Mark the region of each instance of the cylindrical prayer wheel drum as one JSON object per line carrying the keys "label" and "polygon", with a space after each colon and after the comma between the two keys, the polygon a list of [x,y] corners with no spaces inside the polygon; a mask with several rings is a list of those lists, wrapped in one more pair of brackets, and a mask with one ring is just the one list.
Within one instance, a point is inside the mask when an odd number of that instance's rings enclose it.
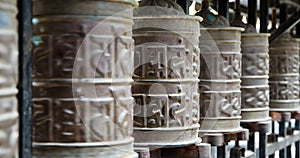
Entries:
{"label": "cylindrical prayer wheel drum", "polygon": [[17,13],[17,0],[0,0],[0,158],[13,158],[18,152],[18,111],[18,105],[16,96],[17,92],[18,92],[16,88],[18,81],[18,44],[17,21],[16,17]]}
{"label": "cylindrical prayer wheel drum", "polygon": [[199,95],[198,91],[199,59],[200,51],[198,47],[200,32],[199,21],[202,20],[198,17],[183,16],[175,16],[143,17],[136,17],[134,21],[135,22],[133,34],[135,42],[135,63],[134,82],[132,90],[136,103],[134,110],[135,114],[134,119],[134,130],[133,135],[135,139],[135,143],[139,146],[171,146],[193,144],[199,140],[198,135],[199,123]]}
{"label": "cylindrical prayer wheel drum", "polygon": [[291,38],[287,33],[285,35],[271,44],[269,49],[270,59],[270,77],[269,81],[270,91],[270,111],[285,112],[300,111],[299,98],[299,40]]}
{"label": "cylindrical prayer wheel drum", "polygon": [[218,132],[237,132],[243,130],[240,126],[241,112],[241,93],[240,89],[241,79],[241,36],[242,28],[228,27],[222,28],[205,28],[201,29],[200,45],[201,53],[201,68],[199,88],[200,90],[200,122],[201,126],[200,131],[202,133],[209,132],[213,133]]}
{"label": "cylindrical prayer wheel drum", "polygon": [[37,0],[33,2],[34,7],[33,68],[33,157],[39,158],[44,157],[65,157],[76,158],[99,157],[111,158],[120,157],[138,157],[133,151],[133,140],[132,136],[133,118],[132,112],[134,100],[131,94],[133,63],[133,48],[134,42],[132,38],[133,8],[137,3],[132,0],[98,0],[94,1],[82,0]]}
{"label": "cylindrical prayer wheel drum", "polygon": [[242,94],[242,108],[241,112],[242,116],[241,122],[257,122],[266,121],[270,120],[269,113],[269,87],[268,83],[269,73],[269,59],[268,48],[269,44],[268,40],[269,34],[256,34],[250,33],[252,34],[243,33],[241,37],[242,59],[242,84],[241,88]]}

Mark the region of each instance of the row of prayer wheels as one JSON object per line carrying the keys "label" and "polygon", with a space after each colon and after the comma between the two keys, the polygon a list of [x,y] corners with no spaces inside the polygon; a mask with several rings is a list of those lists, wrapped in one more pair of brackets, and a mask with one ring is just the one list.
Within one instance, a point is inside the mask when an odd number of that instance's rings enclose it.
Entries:
{"label": "row of prayer wheels", "polygon": [[[185,15],[181,8],[174,1],[162,0],[143,0],[137,8],[136,0],[101,0],[93,1],[71,0],[34,0],[33,5],[33,124],[33,157],[106,157],[137,157],[132,145],[151,147],[173,147],[200,143],[199,133],[225,133],[242,131],[241,122],[252,122],[269,121],[269,111],[286,112],[299,111],[299,41],[285,35],[269,47],[268,34],[243,33],[243,28],[215,25],[205,25],[209,22],[203,13],[205,28],[200,27],[202,17]],[[0,23],[0,104],[0,157],[9,158],[15,153],[17,141],[17,104],[16,100],[17,68],[17,46],[16,1],[0,1],[5,7],[0,6]],[[222,22],[222,18],[215,18],[217,22]]]}
{"label": "row of prayer wheels", "polygon": [[[197,16],[187,16],[177,4],[172,1],[149,0],[141,1],[139,7],[134,8],[137,4],[134,0],[94,1],[69,0],[65,1],[35,0],[34,4],[33,79],[33,149],[34,157],[95,157],[100,155],[104,157],[138,157],[133,150],[133,145],[152,148],[182,146],[200,143],[199,133],[225,133],[242,131],[241,122],[252,122],[269,121],[269,103],[272,111],[294,111],[300,109],[299,104],[298,80],[299,76],[299,46],[297,41],[286,42],[283,38],[272,45],[269,53],[268,34],[242,33],[245,28],[207,25],[199,30],[202,18]],[[270,97],[269,101],[269,86],[271,86]]]}

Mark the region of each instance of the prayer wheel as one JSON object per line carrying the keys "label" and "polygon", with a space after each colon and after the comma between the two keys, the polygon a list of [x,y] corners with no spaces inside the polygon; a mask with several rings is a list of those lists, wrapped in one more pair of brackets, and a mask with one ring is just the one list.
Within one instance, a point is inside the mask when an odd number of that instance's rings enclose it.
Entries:
{"label": "prayer wheel", "polygon": [[242,44],[241,42],[242,54],[242,87],[241,85],[242,96],[241,113],[242,117],[241,122],[257,122],[266,121],[270,120],[269,115],[269,87],[268,83],[269,73],[269,59],[268,48],[269,44],[268,40],[269,34],[244,33],[243,32],[241,38]]}
{"label": "prayer wheel", "polygon": [[133,150],[133,140],[132,136],[133,120],[132,112],[134,100],[131,95],[131,91],[133,64],[133,47],[134,43],[132,38],[133,8],[137,3],[133,0],[97,0],[93,1],[83,0],[34,0],[33,5],[33,12],[34,16],[33,23],[33,135],[33,157],[40,158],[65,157],[76,158],[99,157],[111,158],[120,157],[138,157]]}
{"label": "prayer wheel", "polygon": [[13,158],[18,151],[18,112],[18,104],[16,96],[17,92],[18,92],[16,88],[18,81],[18,44],[17,21],[16,16],[18,11],[16,6],[18,2],[15,0],[0,0],[0,158]]}
{"label": "prayer wheel", "polygon": [[141,2],[135,13],[136,13],[133,35],[135,42],[135,53],[134,57],[135,61],[134,82],[132,90],[136,102],[134,110],[134,130],[133,134],[136,146],[182,146],[195,143],[199,141],[198,135],[199,123],[199,95],[198,91],[199,59],[200,51],[198,47],[200,32],[199,22],[201,21],[200,17],[185,16],[182,10],[174,1],[156,0],[146,0]]}
{"label": "prayer wheel", "polygon": [[201,65],[200,81],[199,85],[200,93],[200,125],[201,123],[200,133],[207,133],[205,132],[213,133],[238,132],[242,130],[240,126],[241,112],[241,93],[240,89],[241,79],[241,62],[242,58],[241,53],[241,32],[245,29],[234,27],[229,27],[225,26],[214,28],[210,25],[209,27],[201,29],[200,45],[201,55],[200,61]]}
{"label": "prayer wheel", "polygon": [[270,111],[285,112],[291,112],[300,110],[299,99],[299,42],[296,38],[291,38],[289,34],[286,33],[281,37],[270,45],[270,77],[269,81],[270,91]]}

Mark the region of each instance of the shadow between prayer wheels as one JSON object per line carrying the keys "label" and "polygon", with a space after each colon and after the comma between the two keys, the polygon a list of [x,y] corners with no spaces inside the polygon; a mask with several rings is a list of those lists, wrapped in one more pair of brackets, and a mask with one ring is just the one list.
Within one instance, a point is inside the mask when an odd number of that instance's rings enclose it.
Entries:
{"label": "shadow between prayer wheels", "polygon": [[18,138],[19,134],[18,129],[18,102],[16,96],[18,92],[17,88],[18,78],[18,36],[17,29],[18,23],[16,17],[18,11],[17,8],[17,0],[0,0],[0,158],[12,158],[18,155]]}
{"label": "shadow between prayer wheels", "polygon": [[287,33],[280,38],[272,43],[269,48],[270,60],[270,76],[269,80],[270,92],[270,111],[283,112],[291,112],[300,110],[299,97],[299,42],[296,38],[291,38]]}
{"label": "shadow between prayer wheels", "polygon": [[268,81],[269,75],[269,59],[268,48],[269,44],[268,40],[269,34],[244,33],[243,32],[241,38],[242,44],[241,42],[242,54],[242,85],[241,89],[242,93],[242,108],[241,113],[242,117],[241,122],[255,122],[268,121],[270,120],[269,113],[269,88]]}
{"label": "shadow between prayer wheels", "polygon": [[134,42],[132,38],[133,8],[137,3],[133,0],[99,0],[93,1],[71,0],[34,0],[33,39],[33,157],[43,157],[47,158],[54,157],[70,157],[75,158],[98,157],[112,158],[117,157],[139,157],[133,150],[132,125],[133,98],[130,91],[132,82],[133,60],[133,48]]}
{"label": "shadow between prayer wheels", "polygon": [[200,125],[201,123],[200,133],[212,133],[239,132],[243,129],[240,127],[241,111],[241,93],[240,89],[241,77],[241,32],[245,29],[232,27],[223,27],[219,28],[202,28],[201,31],[200,43],[201,55],[201,68],[199,88],[200,92]]}
{"label": "shadow between prayer wheels", "polygon": [[198,91],[199,59],[200,51],[198,47],[200,32],[199,28],[200,17],[192,17],[183,15],[172,16],[164,15],[158,17],[154,16],[141,16],[134,19],[135,24],[133,34],[135,42],[135,63],[134,82],[132,90],[136,103],[134,110],[135,114],[134,119],[134,130],[133,135],[135,139],[135,145],[140,146],[182,146],[197,143],[200,139],[198,138],[199,120],[199,95]]}

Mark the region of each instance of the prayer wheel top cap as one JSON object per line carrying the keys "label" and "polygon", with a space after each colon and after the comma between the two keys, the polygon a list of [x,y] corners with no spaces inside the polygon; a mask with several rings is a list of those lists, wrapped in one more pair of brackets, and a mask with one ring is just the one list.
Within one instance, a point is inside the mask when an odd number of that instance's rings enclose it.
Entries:
{"label": "prayer wheel top cap", "polygon": [[269,45],[268,37],[271,35],[268,33],[242,33],[241,35],[242,39],[241,37],[242,43],[241,41],[242,48],[245,47],[254,47],[252,48],[251,49],[251,50],[255,50],[257,47],[258,46],[265,46],[266,48],[267,49]]}
{"label": "prayer wheel top cap", "polygon": [[195,14],[198,16],[204,17],[203,18],[203,23],[201,23],[204,27],[211,28],[219,28],[230,27],[229,23],[224,17],[219,15],[215,15],[209,11],[210,12],[208,12],[201,11]]}
{"label": "prayer wheel top cap", "polygon": [[296,41],[300,41],[300,39],[292,37],[289,32],[284,32],[286,33],[282,34],[282,36],[277,39],[281,41],[284,40],[288,40],[288,41],[292,40]]}
{"label": "prayer wheel top cap", "polygon": [[197,16],[187,16],[184,12],[181,7],[172,0],[142,0],[139,5],[134,11],[134,21],[135,23],[133,29],[136,31],[147,31],[178,32],[199,32],[199,24],[202,20],[202,18]]}
{"label": "prayer wheel top cap", "polygon": [[201,30],[206,30],[221,31],[240,31],[241,32],[245,30],[244,28],[238,27],[207,27],[203,28],[202,26]]}
{"label": "prayer wheel top cap", "polygon": [[135,9],[134,14],[135,19],[158,19],[156,18],[165,19],[185,19],[196,20],[200,22],[203,20],[201,17],[197,16],[186,16],[182,8],[178,4],[173,1],[175,0],[142,0],[139,5],[139,7]]}
{"label": "prayer wheel top cap", "polygon": [[257,34],[257,32],[254,26],[250,24],[246,24],[241,21],[235,21],[231,23],[231,26],[244,28],[244,31],[241,33],[246,34]]}
{"label": "prayer wheel top cap", "polygon": [[[137,6],[138,4],[136,0],[95,0],[98,1],[111,2],[122,3],[126,3],[130,4],[134,6]],[[70,1],[74,2],[79,1],[84,1],[82,2],[87,1],[91,1],[89,0],[52,0],[50,1],[56,2],[63,2]],[[33,0],[33,2],[40,1],[48,1],[50,0]],[[3,1],[12,1],[10,0],[0,0],[0,2]]]}
{"label": "prayer wheel top cap", "polygon": [[139,5],[139,8],[136,9],[135,15],[138,16],[155,16],[153,17],[164,15],[179,15],[184,16],[185,14],[182,8],[176,3],[172,0],[142,0]]}
{"label": "prayer wheel top cap", "polygon": [[197,11],[196,15],[199,16],[203,17],[203,22],[201,23],[204,27],[211,28],[217,28],[230,27],[229,21],[227,19],[220,15],[215,15],[214,12],[213,14],[209,8],[209,0],[204,0],[202,3],[202,8],[198,13]]}
{"label": "prayer wheel top cap", "polygon": [[76,16],[103,17],[109,16],[110,18],[113,17],[122,17],[132,19],[132,17],[133,7],[137,6],[137,2],[134,0],[92,0],[94,1],[86,0],[33,0],[33,15],[36,16],[41,16],[45,15],[58,16],[66,15],[68,16],[72,15]]}
{"label": "prayer wheel top cap", "polygon": [[292,39],[291,35],[287,32],[286,32],[282,34],[281,37],[278,38],[278,40],[285,40]]}
{"label": "prayer wheel top cap", "polygon": [[123,3],[121,2],[126,3],[127,3],[131,4],[135,6],[138,6],[138,2],[135,0],[103,0],[105,1],[118,2]]}
{"label": "prayer wheel top cap", "polygon": [[250,37],[255,36],[255,37],[259,36],[264,37],[264,36],[268,37],[272,34],[268,33],[243,33],[242,36],[249,36]]}

